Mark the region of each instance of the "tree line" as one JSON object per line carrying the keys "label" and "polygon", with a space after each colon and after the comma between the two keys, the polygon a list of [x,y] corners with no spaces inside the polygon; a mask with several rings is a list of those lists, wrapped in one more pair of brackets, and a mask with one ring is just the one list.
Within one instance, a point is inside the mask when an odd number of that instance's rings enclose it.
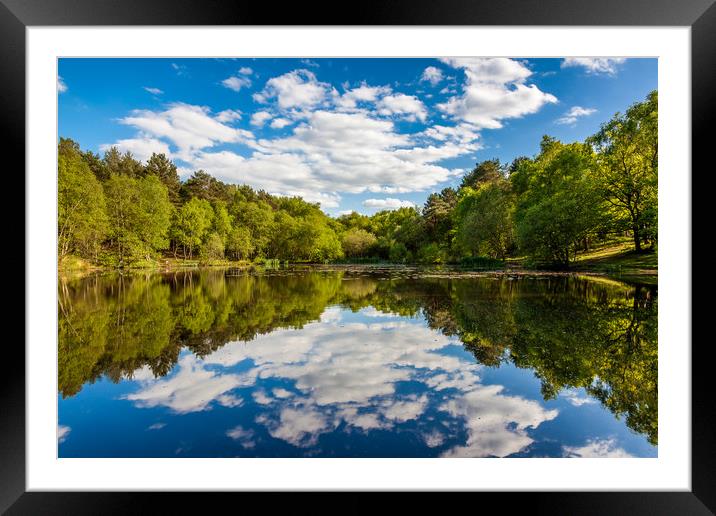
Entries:
{"label": "tree line", "polygon": [[112,146],[103,156],[84,150],[73,140],[61,137],[58,148],[58,255],[61,263],[66,256],[77,256],[103,266],[118,267],[147,264],[161,257],[209,260],[257,260],[270,259],[295,262],[386,261],[401,263],[472,263],[486,258],[500,261],[511,256],[529,256],[533,261],[565,266],[596,243],[617,235],[629,235],[637,252],[657,245],[658,95],[655,90],[643,101],[614,116],[585,141],[566,144],[545,135],[534,157],[520,157],[506,164],[496,159],[481,162],[463,177],[461,184],[430,195],[422,208],[411,207],[382,211],[370,216],[355,212],[335,218],[326,215],[317,203],[310,203],[299,197],[280,197],[243,185],[226,184],[200,169],[182,183],[175,164],[163,154],[153,154],[145,164]]}

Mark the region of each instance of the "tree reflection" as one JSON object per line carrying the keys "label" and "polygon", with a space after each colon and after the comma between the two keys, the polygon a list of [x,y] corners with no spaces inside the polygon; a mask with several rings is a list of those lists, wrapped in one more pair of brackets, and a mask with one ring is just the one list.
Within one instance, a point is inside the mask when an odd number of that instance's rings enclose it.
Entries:
{"label": "tree reflection", "polygon": [[84,384],[104,376],[116,382],[145,366],[157,377],[166,375],[175,365],[184,346],[201,358],[232,341],[248,341],[277,329],[298,328],[318,319],[328,306],[337,305],[355,311],[368,307],[406,317],[423,317],[430,328],[449,336],[457,336],[480,364],[496,366],[507,360],[522,368],[532,369],[541,382],[543,398],[549,399],[570,388],[583,388],[636,432],[646,435],[651,444],[657,444],[657,289],[629,286],[609,280],[573,276],[514,280],[507,278],[411,278],[329,271],[319,272],[256,274],[226,271],[191,271],[166,274],[100,275],[74,280],[59,280],[59,390],[64,398],[78,393]]}

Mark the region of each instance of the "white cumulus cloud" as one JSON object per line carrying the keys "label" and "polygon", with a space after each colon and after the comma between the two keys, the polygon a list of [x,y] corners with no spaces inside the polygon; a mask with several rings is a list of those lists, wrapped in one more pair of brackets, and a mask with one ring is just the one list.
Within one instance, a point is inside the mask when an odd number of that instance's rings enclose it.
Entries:
{"label": "white cumulus cloud", "polygon": [[378,113],[382,115],[397,115],[405,117],[407,120],[414,121],[416,120],[425,121],[427,117],[427,110],[424,104],[416,97],[412,95],[398,94],[385,96],[377,102]]}
{"label": "white cumulus cloud", "polygon": [[562,62],[560,67],[564,68],[573,67],[580,67],[585,69],[587,73],[594,74],[602,74],[613,75],[617,73],[619,65],[623,64],[627,60],[623,58],[587,57],[573,57],[569,58],[565,58]]}
{"label": "white cumulus cloud", "polygon": [[251,125],[260,127],[264,125],[266,121],[270,120],[274,116],[270,112],[264,111],[258,111],[251,115]]}
{"label": "white cumulus cloud", "polygon": [[130,115],[119,120],[120,123],[134,127],[140,131],[143,139],[152,138],[166,138],[179,149],[177,155],[180,159],[189,160],[195,151],[222,143],[236,143],[249,141],[254,136],[249,131],[233,128],[223,124],[211,115],[209,108],[181,103],[175,103],[168,106],[166,110],[158,112],[147,110],[135,110]]}
{"label": "white cumulus cloud", "polygon": [[401,200],[396,198],[386,198],[382,199],[367,199],[362,202],[363,206],[371,208],[386,209],[397,209],[403,207],[412,207],[416,205],[413,202],[405,200]]}
{"label": "white cumulus cloud", "polygon": [[214,117],[218,122],[223,123],[230,123],[234,121],[241,120],[242,118],[242,112],[238,110],[227,109],[220,112]]}
{"label": "white cumulus cloud", "polygon": [[71,427],[64,425],[58,425],[57,430],[57,437],[58,443],[61,443],[65,441],[69,435],[71,431]]}
{"label": "white cumulus cloud", "polygon": [[526,80],[533,74],[525,65],[515,60],[504,58],[446,58],[441,60],[450,66],[464,70],[466,79],[461,95],[454,96],[436,107],[453,118],[475,125],[479,129],[485,128],[494,129],[502,127],[502,119],[517,118],[537,112],[545,104],[557,102],[557,98],[551,94],[543,92],[534,84],[527,85]]}
{"label": "white cumulus cloud", "polygon": [[360,86],[349,89],[338,99],[336,103],[339,109],[348,110],[355,110],[360,103],[374,103],[382,96],[389,95],[392,91],[389,86],[371,86],[363,82]]}
{"label": "white cumulus cloud", "polygon": [[100,150],[104,152],[108,150],[112,147],[116,147],[121,153],[130,152],[134,157],[140,161],[145,162],[150,158],[153,153],[162,154],[162,153],[170,159],[172,155],[168,144],[160,140],[153,138],[139,138],[121,139],[112,144],[104,144],[100,145]]}
{"label": "white cumulus cloud", "polygon": [[290,120],[283,118],[276,118],[271,122],[270,127],[276,129],[280,129],[292,124],[293,122]]}
{"label": "white cumulus cloud", "polygon": [[578,106],[574,106],[569,110],[561,117],[556,120],[555,119],[555,123],[563,125],[573,125],[577,122],[578,118],[588,116],[593,114],[597,112],[597,110],[592,108],[585,108]]}
{"label": "white cumulus cloud", "polygon": [[439,68],[432,66],[428,66],[423,72],[421,77],[421,81],[426,81],[434,86],[443,80],[444,77],[442,72]]}
{"label": "white cumulus cloud", "polygon": [[263,91],[254,95],[256,102],[265,103],[274,98],[281,109],[305,109],[314,107],[322,103],[333,90],[329,84],[318,81],[315,74],[308,70],[300,69],[272,78],[267,82]]}
{"label": "white cumulus cloud", "polygon": [[252,83],[251,80],[244,76],[231,76],[223,80],[221,84],[225,87],[237,92],[244,88],[250,87]]}

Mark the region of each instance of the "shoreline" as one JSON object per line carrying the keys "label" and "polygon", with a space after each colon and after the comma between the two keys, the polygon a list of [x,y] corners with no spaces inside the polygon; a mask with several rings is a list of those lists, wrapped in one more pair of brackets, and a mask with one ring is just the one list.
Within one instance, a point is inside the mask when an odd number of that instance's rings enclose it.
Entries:
{"label": "shoreline", "polygon": [[614,279],[622,282],[654,285],[658,285],[658,269],[632,269],[621,271],[579,267],[558,270],[545,268],[528,268],[509,264],[503,268],[487,268],[483,269],[461,267],[456,264],[434,265],[384,263],[353,263],[318,264],[314,263],[291,263],[277,267],[267,267],[260,263],[238,262],[192,263],[166,262],[152,266],[119,268],[115,267],[91,266],[80,268],[58,268],[58,278],[77,279],[96,274],[140,274],[144,273],[161,274],[192,271],[221,270],[236,270],[245,273],[269,274],[312,271],[321,272],[343,272],[359,274],[396,274],[405,279],[416,278],[460,278],[483,277],[505,277],[509,279],[577,276],[610,279]]}

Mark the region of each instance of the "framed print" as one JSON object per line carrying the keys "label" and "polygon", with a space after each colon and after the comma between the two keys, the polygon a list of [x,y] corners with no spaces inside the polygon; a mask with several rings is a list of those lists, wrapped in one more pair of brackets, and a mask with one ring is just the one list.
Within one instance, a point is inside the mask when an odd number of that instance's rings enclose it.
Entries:
{"label": "framed print", "polygon": [[[705,128],[712,118],[716,9],[709,1],[593,4],[587,2],[427,3],[394,3],[362,7],[350,21],[316,17],[319,5],[267,12],[253,5],[154,2],[2,1],[3,124],[26,179],[25,350],[11,346],[4,396],[2,508],[10,513],[133,511],[139,491],[418,491],[521,492],[525,506],[551,512],[711,513],[714,509],[713,407],[707,395],[705,345],[692,337],[692,169],[707,170]],[[369,498],[354,497],[354,512],[369,510]]]}

